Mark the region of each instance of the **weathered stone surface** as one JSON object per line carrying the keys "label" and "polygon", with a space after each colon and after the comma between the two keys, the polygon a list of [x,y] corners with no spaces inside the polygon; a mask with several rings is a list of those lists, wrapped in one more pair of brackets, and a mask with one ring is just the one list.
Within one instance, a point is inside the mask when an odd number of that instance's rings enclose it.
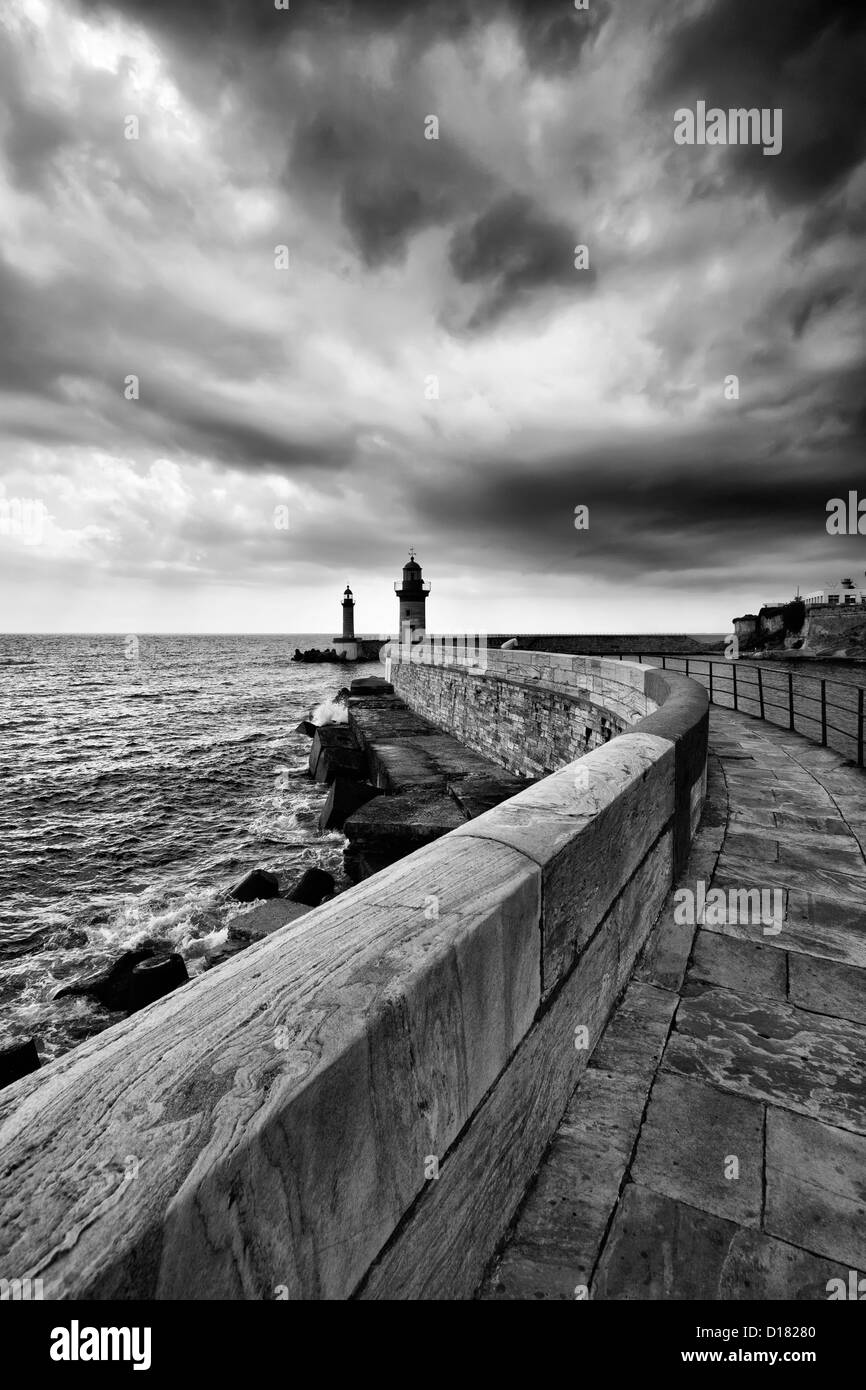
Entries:
{"label": "weathered stone surface", "polygon": [[228,922],[228,941],[248,942],[262,939],[312,910],[309,906],[279,898],[259,904],[246,913],[234,915]]}
{"label": "weathered stone surface", "polygon": [[725,1089],[775,1103],[860,1132],[866,1131],[866,1030],[858,1025],[809,1013],[778,1001],[758,1000],[711,986],[687,982],[677,1015],[676,1026],[665,1053],[663,1068],[683,1076],[701,1079]]}
{"label": "weathered stone surface", "polygon": [[787,963],[784,951],[707,930],[701,928],[695,941],[692,961],[688,978],[709,983],[742,994],[781,1000],[786,999],[787,983]]}
{"label": "weathered stone surface", "polygon": [[249,902],[254,900],[275,898],[279,892],[279,881],[277,875],[269,871],[257,868],[249,873],[243,880],[232,889],[229,896],[237,902]]}
{"label": "weathered stone surface", "polygon": [[639,1185],[629,1184],[620,1205],[591,1290],[593,1299],[699,1300],[769,1300],[812,1301],[825,1299],[828,1280],[848,1275],[843,1266],[805,1253],[783,1242],[696,1209]]}
{"label": "weathered stone surface", "polygon": [[532,1028],[500,1080],[474,1116],[459,1145],[443,1159],[438,1180],[429,1184],[401,1230],[400,1240],[385,1250],[360,1291],[361,1298],[470,1298],[480,1281],[491,1250],[504,1231],[586,1064],[587,1050],[575,1048],[575,1027],[587,1027],[591,1047],[601,1031],[612,1004],[625,982],[661,899],[657,886],[659,864],[670,864],[671,849],[669,836],[640,868],[546,1010]]}
{"label": "weathered stone surface", "polygon": [[640,734],[627,734],[477,818],[456,833],[475,839],[489,838],[521,850],[542,867],[544,883],[542,988],[546,994],[565,973],[672,814],[674,764],[673,747],[662,740]]}
{"label": "weathered stone surface", "polygon": [[866,969],[792,952],[788,964],[788,992],[791,1003],[814,1012],[849,1020],[856,1023],[866,1024]]}
{"label": "weathered stone surface", "polygon": [[654,1084],[631,1172],[632,1180],[709,1213],[735,1220],[742,1226],[757,1226],[760,1221],[762,1200],[764,1107],[755,1101],[724,1093],[703,1083],[661,1073]]}
{"label": "weathered stone surface", "polygon": [[767,1118],[766,1230],[791,1243],[849,1263],[855,1270],[866,1271],[866,1138],[787,1111],[769,1107]]}
{"label": "weathered stone surface", "polygon": [[[472,847],[451,841],[421,851],[410,861],[316,909],[315,930],[303,920],[241,953],[229,967],[206,972],[191,989],[168,997],[0,1094],[0,1266],[44,1277],[46,1297],[141,1298],[262,1299],[284,1284],[291,1298],[347,1298],[424,1186],[426,1155],[447,1153],[529,1030],[539,1002],[538,947],[540,876],[537,868],[504,846]],[[129,1152],[143,1156],[141,1181],[124,1181],[122,1163],[96,1209],[93,1202],[93,1169]],[[424,911],[431,895],[438,902],[435,920]]]}

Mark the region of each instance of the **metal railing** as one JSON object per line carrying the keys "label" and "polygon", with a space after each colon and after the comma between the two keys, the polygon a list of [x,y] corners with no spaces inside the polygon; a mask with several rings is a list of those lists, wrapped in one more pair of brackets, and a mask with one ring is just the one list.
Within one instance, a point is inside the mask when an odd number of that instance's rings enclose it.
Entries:
{"label": "metal railing", "polygon": [[756,716],[780,727],[785,727],[848,757],[860,767],[864,767],[864,707],[866,692],[862,684],[729,660],[713,660],[709,658],[637,653],[618,653],[620,659],[681,672],[704,685],[713,704]]}

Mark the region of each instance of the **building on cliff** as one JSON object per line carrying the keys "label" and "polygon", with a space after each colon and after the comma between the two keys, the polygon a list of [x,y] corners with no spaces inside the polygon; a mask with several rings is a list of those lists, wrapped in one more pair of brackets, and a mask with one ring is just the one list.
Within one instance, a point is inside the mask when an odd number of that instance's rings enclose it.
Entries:
{"label": "building on cliff", "polygon": [[807,608],[818,606],[841,607],[866,604],[866,587],[857,587],[851,578],[843,578],[836,584],[828,584],[823,588],[804,597]]}

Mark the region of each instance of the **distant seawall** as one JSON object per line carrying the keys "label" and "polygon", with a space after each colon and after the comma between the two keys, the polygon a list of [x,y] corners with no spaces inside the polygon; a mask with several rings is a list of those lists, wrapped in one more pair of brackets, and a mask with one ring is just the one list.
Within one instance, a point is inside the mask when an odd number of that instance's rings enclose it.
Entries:
{"label": "distant seawall", "polygon": [[45,1298],[265,1299],[470,1297],[525,1190],[684,859],[699,818],[706,777],[707,694],[680,674],[605,659],[491,651],[484,672],[394,662],[391,677],[404,698],[437,723],[512,765],[557,769],[529,788],[372,877],[0,1093],[0,1277],[43,1279]]}

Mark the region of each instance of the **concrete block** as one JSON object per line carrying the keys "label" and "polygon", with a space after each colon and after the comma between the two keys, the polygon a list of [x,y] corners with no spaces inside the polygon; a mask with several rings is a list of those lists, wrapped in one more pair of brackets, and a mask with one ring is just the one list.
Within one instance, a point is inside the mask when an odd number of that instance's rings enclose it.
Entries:
{"label": "concrete block", "polygon": [[494,839],[520,850],[542,867],[544,884],[543,941],[543,988],[545,995],[570,968],[574,958],[673,815],[674,749],[667,741],[636,733],[621,736],[456,831],[459,836]]}

